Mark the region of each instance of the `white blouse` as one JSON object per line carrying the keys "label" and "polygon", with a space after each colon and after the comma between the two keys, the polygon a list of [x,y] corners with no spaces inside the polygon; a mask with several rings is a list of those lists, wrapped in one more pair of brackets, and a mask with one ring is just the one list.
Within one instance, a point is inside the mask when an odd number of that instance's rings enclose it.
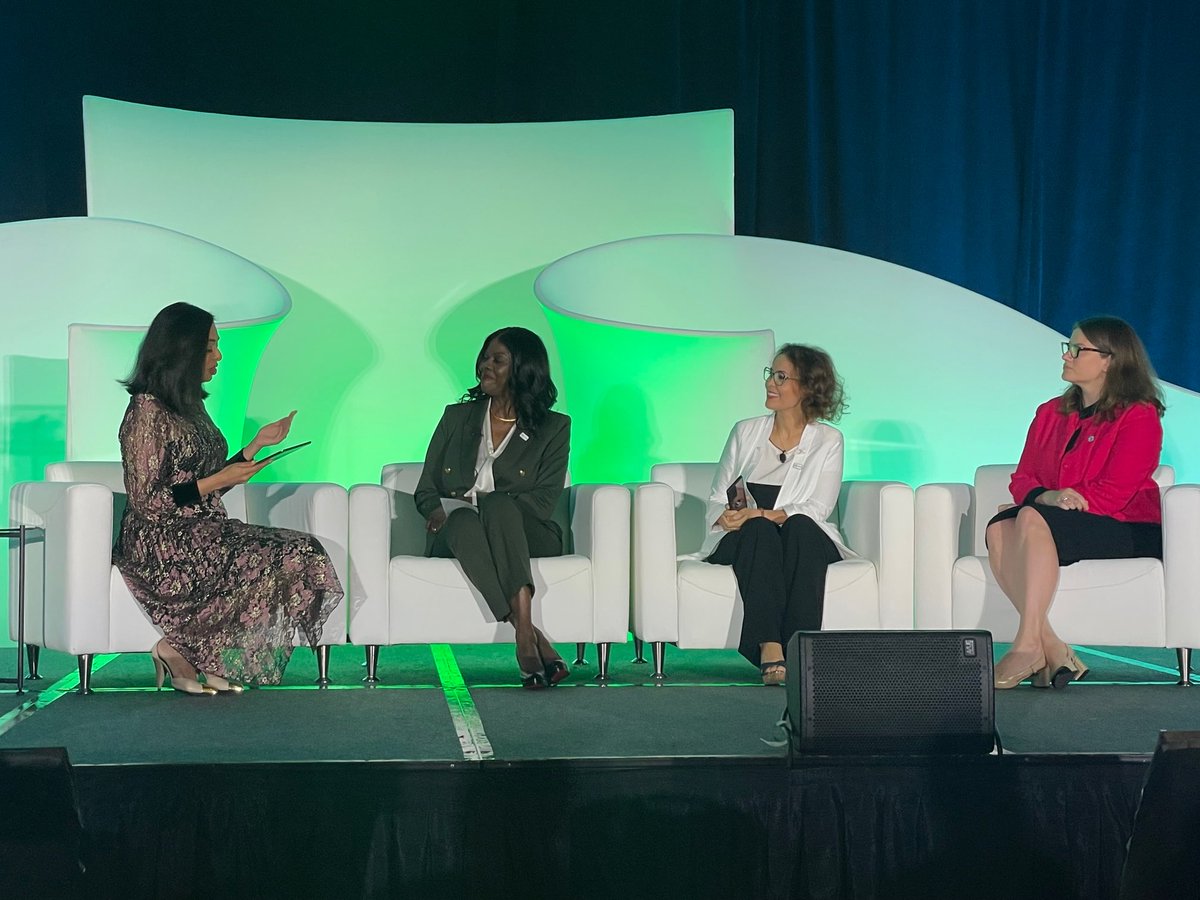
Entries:
{"label": "white blouse", "polygon": [[[774,445],[770,440],[770,433],[768,430],[757,464],[751,473],[745,477],[745,482],[767,485],[782,485],[789,470],[793,456],[798,447],[794,447],[784,451]],[[783,460],[779,459],[782,452]]]}
{"label": "white blouse", "polygon": [[464,498],[469,500],[472,505],[477,505],[477,494],[482,493],[491,493],[496,489],[493,468],[494,460],[503,453],[517,429],[515,421],[505,437],[497,447],[493,445],[491,422],[491,399],[489,398],[481,429],[481,439],[476,460],[476,479],[473,487],[464,494]]}
{"label": "white blouse", "polygon": [[[777,465],[783,465],[786,470],[774,508],[785,511],[789,515],[804,514],[811,518],[834,542],[843,558],[856,556],[845,544],[836,525],[828,520],[836,508],[841,488],[843,469],[843,439],[839,430],[825,423],[813,422],[806,426],[798,447],[788,453],[786,463],[778,464],[778,449],[770,445]],[[726,508],[728,486],[741,474],[748,482],[770,483],[749,477],[758,472],[774,423],[774,413],[737,422],[731,432],[718,465],[706,511],[709,528],[698,556],[703,557],[711,553],[726,532],[716,523]]]}

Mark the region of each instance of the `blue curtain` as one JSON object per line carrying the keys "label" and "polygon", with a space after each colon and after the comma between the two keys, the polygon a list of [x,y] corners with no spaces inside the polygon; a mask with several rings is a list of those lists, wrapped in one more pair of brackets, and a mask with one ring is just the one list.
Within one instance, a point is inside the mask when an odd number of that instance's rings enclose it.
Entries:
{"label": "blue curtain", "polygon": [[[85,212],[79,95],[92,93],[145,103],[244,115],[396,121],[504,121],[603,118],[731,107],[736,111],[737,215],[739,232],[818,243],[886,259],[966,286],[1064,331],[1082,316],[1106,311],[1128,318],[1143,336],[1163,378],[1200,390],[1200,4],[1186,0],[654,0],[502,0],[463,4],[400,0],[387,4],[352,4],[319,16],[296,16],[293,0],[224,1],[163,15],[158,0],[124,0],[120,15],[87,0],[60,0],[52,4],[0,4],[0,221]],[[946,335],[948,340],[987,340],[987,335]]]}
{"label": "blue curtain", "polygon": [[[792,146],[760,161],[753,231],[852,250],[933,274],[980,292],[1066,333],[1077,318],[1103,312],[1124,316],[1142,335],[1163,378],[1200,389],[1200,4],[1170,2],[1011,2],[814,0],[804,4],[778,4],[778,25],[763,30],[762,60],[773,59],[783,68],[763,79],[773,93],[774,131]],[[984,341],[987,335],[946,335],[949,340]],[[768,187],[796,205],[761,196]]]}

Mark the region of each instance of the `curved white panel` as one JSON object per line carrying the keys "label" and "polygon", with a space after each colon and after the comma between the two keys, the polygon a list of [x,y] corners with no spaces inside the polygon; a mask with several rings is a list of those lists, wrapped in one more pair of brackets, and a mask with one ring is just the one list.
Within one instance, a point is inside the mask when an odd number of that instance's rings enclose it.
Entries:
{"label": "curved white panel", "polygon": [[40,414],[56,417],[49,391],[55,392],[66,414],[66,458],[119,459],[116,430],[129,397],[115,381],[129,375],[140,339],[155,313],[170,302],[184,299],[214,313],[223,342],[243,348],[239,363],[222,368],[220,378],[211,385],[210,413],[233,441],[240,440],[247,398],[258,357],[278,322],[290,310],[290,298],[276,279],[249,261],[204,241],[143,223],[97,218],[64,218],[0,224],[0,288],[9,306],[0,352],[6,359],[5,406],[24,410],[35,395],[47,406]]}
{"label": "curved white panel", "polygon": [[[258,359],[277,324],[291,306],[288,294],[275,278],[247,260],[199,239],[137,222],[92,218],[62,218],[0,224],[0,295],[4,303],[4,324],[0,331],[0,496],[6,498],[13,482],[40,479],[46,464],[67,458],[119,459],[117,430],[129,396],[116,381],[129,375],[144,329],[161,306],[183,299],[214,312],[222,338],[222,346],[238,363],[223,367],[211,386],[210,413],[232,442],[241,439],[247,399]],[[0,554],[0,575],[6,566],[8,553]]]}
{"label": "curved white panel", "polygon": [[[577,122],[438,125],[257,119],[157,108],[90,97],[83,102],[90,212],[151,222],[212,241],[269,268],[287,287],[296,305],[263,357],[249,405],[251,418],[269,419],[298,406],[297,427],[319,440],[307,451],[280,461],[276,478],[374,482],[384,462],[421,457],[441,409],[471,385],[474,359],[483,336],[502,325],[524,325],[546,336],[557,378],[574,362],[559,356],[531,286],[543,265],[575,250],[620,238],[667,232],[732,232],[733,223],[733,114],[727,110],[647,118]],[[559,407],[590,420],[588,410],[577,410],[569,380]],[[575,456],[572,475],[587,480],[592,474]]]}
{"label": "curved white panel", "polygon": [[[861,255],[792,242],[726,235],[668,235],[625,240],[584,250],[549,265],[535,283],[538,296],[550,308],[570,319],[630,323],[653,330],[771,330],[778,341],[814,343],[830,351],[846,383],[851,408],[840,424],[847,437],[846,477],[899,479],[913,484],[946,480],[970,481],[978,464],[1016,461],[1036,405],[1062,390],[1059,334],[1003,305],[940,279]],[[724,436],[732,420],[762,412],[761,402],[734,406],[723,401],[723,381],[738,379],[756,383],[764,360],[747,360],[742,371],[699,368],[682,359],[678,366],[692,370],[686,393],[672,380],[648,385],[645,399],[652,419],[685,403],[699,415],[724,423],[724,429],[694,429],[695,449],[687,458],[715,459],[721,448],[711,435]],[[1200,480],[1200,464],[1188,460],[1182,449],[1200,445],[1200,397],[1186,390],[1164,384],[1168,406],[1164,462],[1174,465],[1184,480]],[[604,368],[592,367],[594,377],[609,377]]]}

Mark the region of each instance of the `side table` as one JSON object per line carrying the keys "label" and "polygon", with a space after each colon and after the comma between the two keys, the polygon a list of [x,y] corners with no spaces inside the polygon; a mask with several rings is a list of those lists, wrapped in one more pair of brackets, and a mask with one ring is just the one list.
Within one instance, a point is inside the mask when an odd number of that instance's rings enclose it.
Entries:
{"label": "side table", "polygon": [[26,548],[31,539],[38,537],[44,540],[45,534],[44,529],[40,527],[22,525],[12,527],[0,528],[0,537],[18,540],[18,606],[16,678],[0,678],[0,683],[16,683],[16,693],[20,694],[24,692],[25,598],[26,566]]}

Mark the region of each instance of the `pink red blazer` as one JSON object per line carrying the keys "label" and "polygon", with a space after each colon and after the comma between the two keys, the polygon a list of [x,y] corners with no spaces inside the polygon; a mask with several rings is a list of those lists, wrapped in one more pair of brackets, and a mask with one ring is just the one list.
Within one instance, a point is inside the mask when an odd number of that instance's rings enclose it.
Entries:
{"label": "pink red blazer", "polygon": [[[1040,405],[1031,424],[1019,463],[1009,485],[1015,503],[1022,503],[1031,492],[1039,488],[1050,490],[1073,488],[1089,502],[1088,512],[1130,522],[1161,522],[1161,503],[1159,489],[1151,477],[1159,462],[1163,438],[1162,424],[1156,409],[1150,403],[1139,403],[1125,408],[1111,421],[1100,421],[1094,416],[1081,419],[1076,411],[1064,416],[1059,411],[1060,398],[1054,398]],[[1077,428],[1080,433],[1069,453],[1065,449]]]}

